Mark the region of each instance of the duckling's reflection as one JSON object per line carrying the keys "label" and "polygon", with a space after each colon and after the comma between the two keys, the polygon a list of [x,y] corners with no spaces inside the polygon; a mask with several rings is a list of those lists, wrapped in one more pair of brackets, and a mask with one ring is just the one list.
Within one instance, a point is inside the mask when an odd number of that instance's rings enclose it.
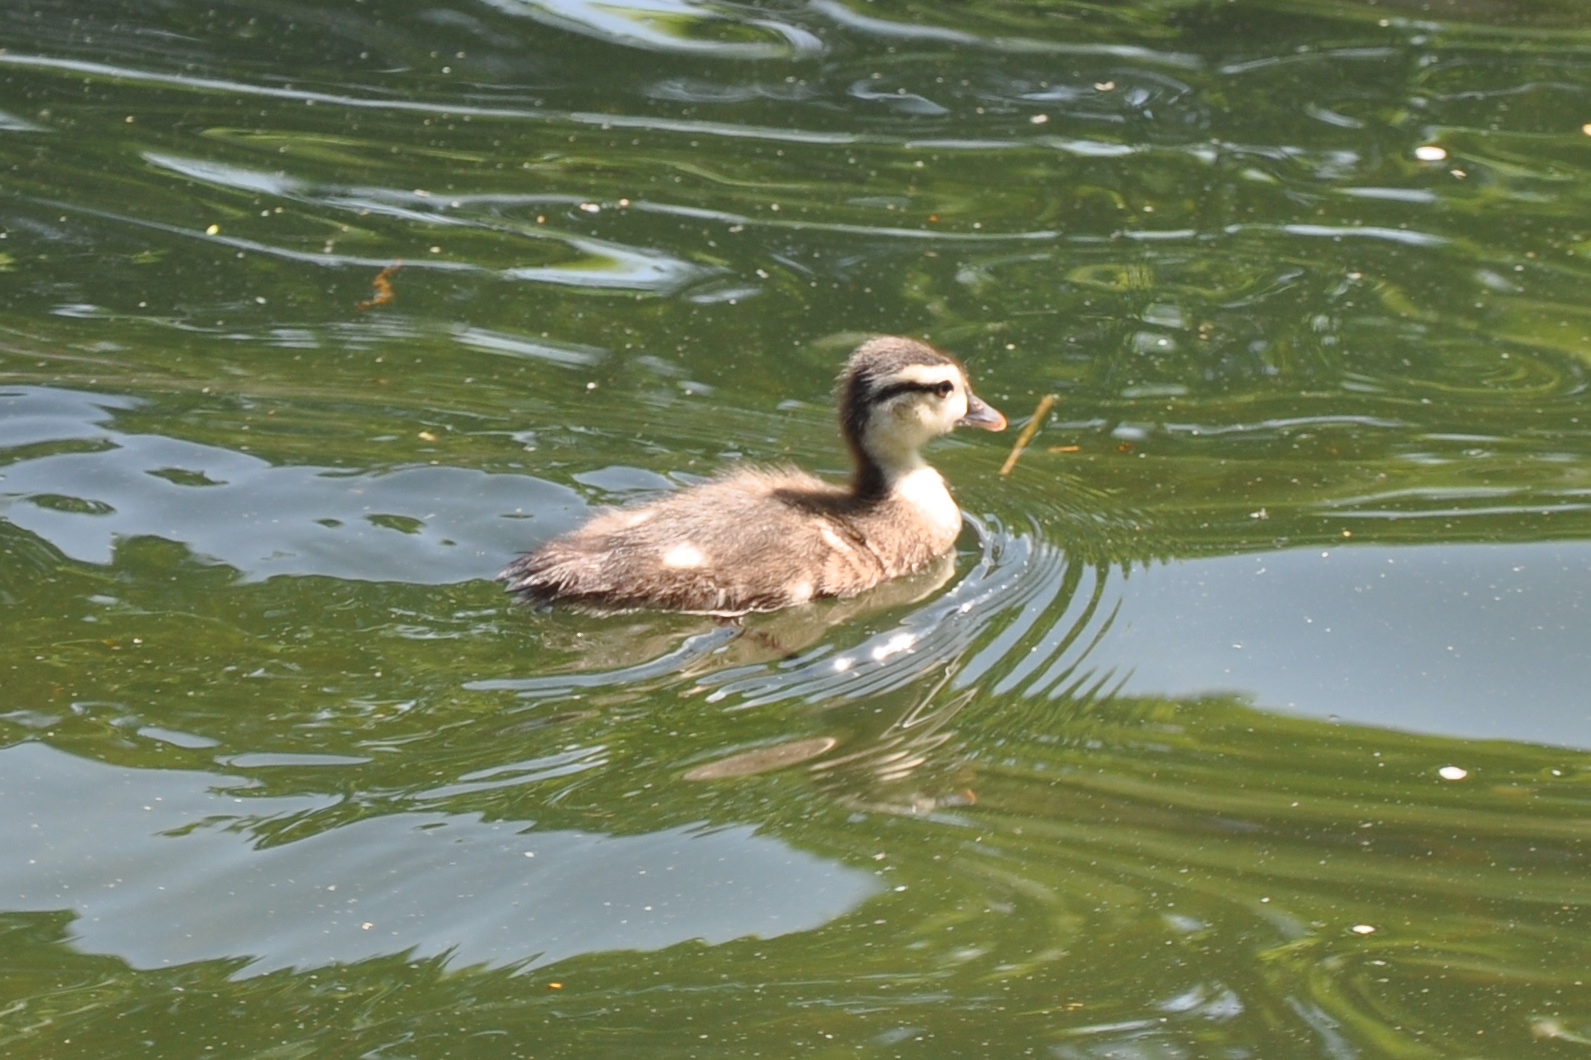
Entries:
{"label": "duckling's reflection", "polygon": [[[829,797],[860,811],[922,815],[976,802],[977,767],[954,726],[957,720],[979,710],[996,712],[978,722],[983,731],[1034,724],[1030,711],[1080,713],[1093,711],[1115,686],[1114,674],[1095,672],[1087,659],[1102,630],[1110,626],[1114,609],[1105,605],[1108,569],[1078,563],[1048,564],[1056,556],[1041,549],[1028,553],[1019,565],[1029,578],[1018,607],[979,609],[987,590],[1003,582],[999,577],[969,577],[943,600],[914,614],[912,627],[942,629],[964,615],[978,632],[965,630],[940,644],[917,641],[928,661],[904,666],[894,658],[875,668],[880,672],[848,688],[813,673],[823,668],[844,672],[849,659],[874,656],[871,650],[806,659],[777,686],[741,681],[741,708],[799,695],[824,707],[816,718],[819,730],[695,764],[682,774],[686,781],[713,782],[800,766]],[[906,628],[872,638],[874,649],[911,633]],[[828,693],[814,700],[810,694],[818,688]]]}
{"label": "duckling's reflection", "polygon": [[856,742],[856,749],[814,762],[809,769],[823,790],[854,809],[899,814],[924,814],[974,802],[975,773],[951,724],[977,697],[976,687],[950,692],[951,674],[890,722],[880,733]]}
{"label": "duckling's reflection", "polygon": [[890,717],[882,731],[853,735],[847,742],[856,749],[831,757],[823,757],[842,743],[838,736],[824,736],[798,739],[739,752],[696,767],[683,774],[687,781],[713,781],[771,772],[810,762],[810,772],[823,786],[856,808],[874,811],[924,813],[949,805],[964,805],[973,798],[964,785],[958,792],[942,778],[938,787],[948,790],[932,795],[919,787],[903,786],[930,763],[954,764],[959,761],[949,723],[974,699],[975,689],[943,696],[950,678],[949,673],[899,715]]}

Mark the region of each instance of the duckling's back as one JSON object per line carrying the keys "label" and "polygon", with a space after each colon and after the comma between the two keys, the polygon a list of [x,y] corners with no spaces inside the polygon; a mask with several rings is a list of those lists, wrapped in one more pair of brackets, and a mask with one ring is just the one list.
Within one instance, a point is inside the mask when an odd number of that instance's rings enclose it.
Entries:
{"label": "duckling's back", "polygon": [[855,595],[885,580],[920,569],[952,545],[960,518],[936,474],[932,478],[954,518],[953,526],[940,511],[928,518],[917,497],[892,495],[863,502],[848,491],[799,472],[744,471],[638,507],[611,511],[517,559],[500,576],[517,599],[530,604],[564,603],[583,610],[601,613],[646,608],[723,615],[780,609],[819,597]]}

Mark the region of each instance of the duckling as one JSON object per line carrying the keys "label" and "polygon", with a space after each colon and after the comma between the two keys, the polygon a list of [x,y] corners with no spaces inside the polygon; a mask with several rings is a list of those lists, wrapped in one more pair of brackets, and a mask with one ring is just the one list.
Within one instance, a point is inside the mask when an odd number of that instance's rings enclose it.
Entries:
{"label": "duckling", "polygon": [[610,511],[516,559],[497,576],[517,601],[535,605],[562,603],[593,614],[652,609],[731,617],[803,604],[815,598],[853,596],[890,579],[922,569],[952,548],[963,519],[941,476],[919,455],[924,443],[961,425],[996,431],[1007,425],[1004,416],[972,394],[964,368],[951,356],[910,338],[885,336],[866,341],[851,354],[836,386],[840,426],[855,468],[848,487],[829,483],[798,470],[757,468],[738,471],[651,502]]}

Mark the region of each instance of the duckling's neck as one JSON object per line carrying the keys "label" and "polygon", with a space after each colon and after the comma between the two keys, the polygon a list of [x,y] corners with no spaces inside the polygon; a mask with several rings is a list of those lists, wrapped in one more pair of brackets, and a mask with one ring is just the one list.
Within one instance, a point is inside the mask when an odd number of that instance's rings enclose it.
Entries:
{"label": "duckling's neck", "polygon": [[880,448],[853,439],[851,446],[855,468],[852,493],[860,500],[873,501],[881,499],[900,488],[901,483],[910,476],[926,471],[943,487],[941,479],[923,459],[917,448]]}
{"label": "duckling's neck", "polygon": [[921,531],[922,540],[929,543],[931,551],[936,553],[949,546],[960,531],[962,515],[939,473],[925,462],[916,446],[879,446],[876,439],[869,439],[870,445],[853,435],[847,438],[856,463],[851,495],[863,513],[869,513],[888,522],[896,522],[902,518]]}

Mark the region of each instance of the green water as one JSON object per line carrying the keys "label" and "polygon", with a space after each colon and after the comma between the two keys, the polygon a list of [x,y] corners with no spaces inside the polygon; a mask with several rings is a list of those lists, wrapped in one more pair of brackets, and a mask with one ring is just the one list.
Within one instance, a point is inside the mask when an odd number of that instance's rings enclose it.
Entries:
{"label": "green water", "polygon": [[[1591,1048],[1591,821],[1591,211],[1591,16],[1569,0],[878,2],[95,3],[26,0],[0,9],[0,1050],[7,1058],[804,1056],[1132,1058],[1581,1057]],[[1014,434],[951,437],[932,451],[970,519],[951,571],[730,629],[683,616],[526,614],[490,578],[513,555],[587,515],[750,459],[845,473],[827,393],[847,349],[872,332],[913,333],[964,356],[979,392],[1021,426],[1045,394],[1057,399],[1010,474],[999,474]]]}

